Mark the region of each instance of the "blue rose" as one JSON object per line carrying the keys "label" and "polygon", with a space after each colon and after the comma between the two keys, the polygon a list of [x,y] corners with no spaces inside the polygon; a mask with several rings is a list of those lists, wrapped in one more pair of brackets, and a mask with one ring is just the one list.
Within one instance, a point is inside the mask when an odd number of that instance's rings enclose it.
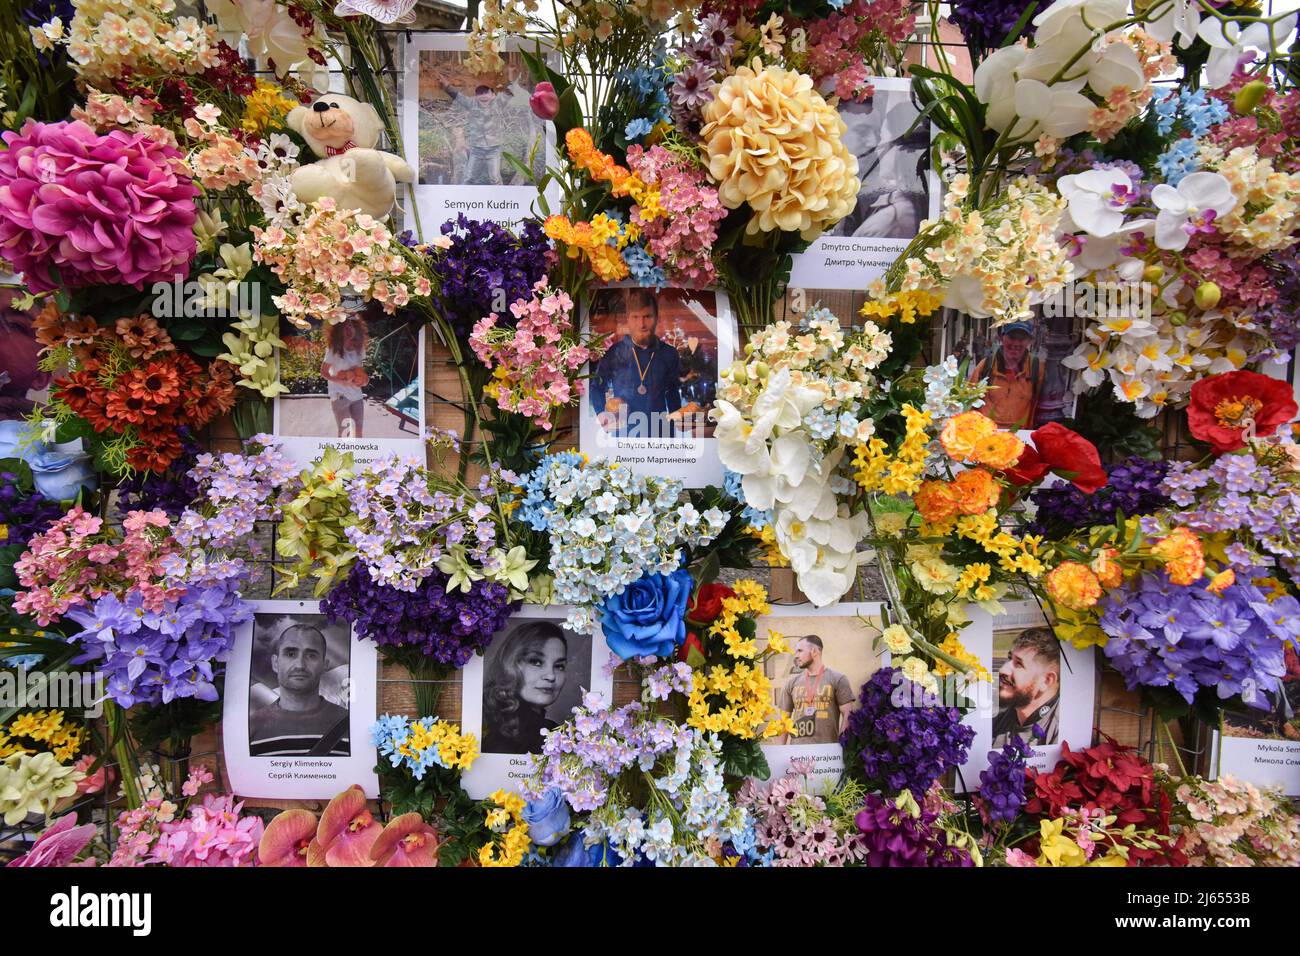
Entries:
{"label": "blue rose", "polygon": [[555,846],[570,830],[570,813],[567,801],[559,789],[554,787],[547,790],[542,796],[530,801],[525,805],[522,815],[529,828],[529,836],[533,844],[543,847]]}
{"label": "blue rose", "polygon": [[566,841],[557,848],[551,859],[551,866],[563,868],[583,868],[621,865],[621,858],[604,840],[588,847],[585,843],[583,832],[579,831],[571,834]]}
{"label": "blue rose", "polygon": [[49,444],[25,433],[29,426],[24,422],[8,420],[0,422],[0,458],[17,457],[24,461],[31,470],[35,489],[42,497],[54,501],[73,500],[83,486],[91,491],[97,486],[97,479],[89,457],[81,449],[80,440],[59,444]]}
{"label": "blue rose", "polygon": [[693,584],[690,574],[684,569],[678,569],[669,575],[647,574],[629,586],[621,594],[609,597],[601,607],[601,625],[609,649],[621,659],[651,656],[668,658],[685,639],[684,616]]}

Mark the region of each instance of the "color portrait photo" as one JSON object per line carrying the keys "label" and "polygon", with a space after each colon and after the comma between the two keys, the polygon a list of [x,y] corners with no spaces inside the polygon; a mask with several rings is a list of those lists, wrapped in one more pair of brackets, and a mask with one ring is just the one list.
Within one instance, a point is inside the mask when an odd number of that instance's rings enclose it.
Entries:
{"label": "color portrait photo", "polygon": [[280,382],[289,390],[278,399],[278,434],[286,436],[349,439],[419,439],[421,417],[420,332],[414,325],[370,308],[340,323],[314,326],[310,331],[285,329],[280,360]]}

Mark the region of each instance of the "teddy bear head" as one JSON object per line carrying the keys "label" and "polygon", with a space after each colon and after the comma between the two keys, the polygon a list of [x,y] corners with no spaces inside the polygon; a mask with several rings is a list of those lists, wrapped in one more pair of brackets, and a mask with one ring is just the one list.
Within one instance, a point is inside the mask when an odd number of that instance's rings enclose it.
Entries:
{"label": "teddy bear head", "polygon": [[291,110],[286,118],[287,125],[301,135],[318,157],[337,155],[355,147],[372,148],[378,143],[382,127],[378,113],[373,106],[342,94],[328,93],[320,96],[309,106],[298,106]]}

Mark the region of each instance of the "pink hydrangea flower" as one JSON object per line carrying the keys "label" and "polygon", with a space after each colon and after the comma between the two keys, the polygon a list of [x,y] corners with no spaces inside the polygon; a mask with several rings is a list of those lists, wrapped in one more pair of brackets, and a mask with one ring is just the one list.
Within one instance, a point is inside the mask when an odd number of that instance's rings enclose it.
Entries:
{"label": "pink hydrangea flower", "polygon": [[140,288],[146,283],[185,274],[196,251],[194,199],[200,191],[187,175],[181,152],[142,133],[114,130],[101,136],[83,122],[39,123],[29,119],[21,131],[2,134],[7,148],[0,152],[0,253],[34,292],[107,284],[125,284]]}

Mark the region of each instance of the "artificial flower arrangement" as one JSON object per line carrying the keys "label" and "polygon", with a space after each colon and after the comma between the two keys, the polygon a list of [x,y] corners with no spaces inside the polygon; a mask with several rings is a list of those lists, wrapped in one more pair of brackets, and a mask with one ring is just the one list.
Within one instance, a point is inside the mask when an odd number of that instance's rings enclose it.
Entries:
{"label": "artificial flower arrangement", "polygon": [[[1102,0],[950,5],[977,68],[968,84],[940,47],[931,66],[909,64],[920,11],[900,0],[800,3],[580,2],[544,22],[527,2],[484,3],[469,42],[480,66],[500,69],[507,38],[542,35],[556,56],[525,51],[536,115],[554,124],[561,160],[543,176],[563,198],[511,228],[458,216],[429,239],[328,196],[305,196],[314,146],[297,119],[329,57],[350,64],[343,83],[397,146],[383,26],[409,21],[410,3],[222,0],[206,22],[178,15],[169,1],[73,0],[70,12],[38,4],[0,36],[43,74],[16,96],[6,62],[0,162],[0,256],[23,280],[53,389],[28,426],[0,430],[0,542],[13,575],[4,658],[35,667],[107,670],[109,744],[124,768],[116,853],[103,852],[80,810],[58,818],[18,865],[560,865],[1274,865],[1292,862],[1297,814],[1278,794],[1162,769],[1112,740],[1069,742],[1052,770],[1030,770],[1022,741],[992,755],[972,806],[956,805],[941,786],[972,745],[962,693],[991,675],[961,641],[965,607],[1028,592],[1050,605],[1060,637],[1097,653],[1163,716],[1268,708],[1282,695],[1300,633],[1291,527],[1299,452],[1284,424],[1297,414],[1289,387],[1253,370],[1295,346],[1298,94],[1283,61],[1296,18],[1193,0]],[[375,727],[382,803],[348,787],[318,815],[290,809],[266,826],[202,771],[168,782],[125,751],[165,737],[177,745],[211,721],[235,628],[249,617],[258,525],[274,527],[281,588],[313,580],[324,607],[415,677],[419,718],[384,716]],[[582,331],[577,317],[600,285],[629,279],[648,287],[727,288],[748,338],[741,357],[722,374],[715,414],[726,488],[698,490],[564,450],[566,414],[607,343]],[[365,465],[334,449],[300,470],[264,432],[277,378],[281,323],[339,322],[369,308],[429,322],[461,379],[466,442],[435,438],[432,459],[384,457]],[[459,784],[478,747],[425,696],[429,679],[482,653],[524,600],[567,604],[570,628],[601,633],[642,689],[622,706],[590,694],[547,737],[524,789],[472,801]],[[947,182],[941,211],[883,274],[850,324],[820,307],[775,320],[791,259],[853,210],[862,185],[839,105],[872,97],[872,76],[906,74],[939,136],[933,158]],[[821,607],[850,595],[868,561],[879,562],[889,604],[877,643],[892,661],[863,685],[843,737],[846,779],[819,790],[802,762],[771,782],[759,744],[783,733],[764,664],[783,648],[759,582],[715,580],[760,550]],[[952,357],[926,368],[920,354],[948,309],[997,326],[1031,316],[1080,284],[1141,283],[1140,311],[1084,315],[1082,342],[1068,359],[1086,414],[1014,435],[981,411],[982,389]],[[0,736],[0,810],[11,825],[107,785],[92,740],[42,714],[18,714]],[[1101,408],[1185,420],[1201,461],[1114,460],[1095,423]],[[209,453],[207,428],[232,412],[242,450]],[[202,307],[153,315],[148,300],[161,281]],[[272,66],[255,75],[235,45]]]}
{"label": "artificial flower arrangement", "polygon": [[[582,3],[552,21],[540,16],[527,4],[489,3],[476,23],[470,47],[481,69],[499,66],[506,39],[524,33],[545,38],[563,63],[561,73],[533,54],[525,56],[537,87],[530,103],[538,116],[553,121],[565,147],[565,167],[546,174],[563,188],[564,208],[547,211],[546,232],[577,268],[565,272],[573,284],[631,278],[644,285],[700,286],[719,281],[730,294],[744,329],[756,330],[768,324],[791,271],[791,257],[853,210],[861,187],[856,156],[843,144],[846,127],[835,100],[864,100],[872,95],[871,75],[899,69],[916,17],[906,3],[805,4],[798,12],[743,3],[710,4],[704,17],[682,16],[670,32],[667,27],[689,5],[633,3]],[[655,50],[648,64],[629,67],[645,50]]]}

